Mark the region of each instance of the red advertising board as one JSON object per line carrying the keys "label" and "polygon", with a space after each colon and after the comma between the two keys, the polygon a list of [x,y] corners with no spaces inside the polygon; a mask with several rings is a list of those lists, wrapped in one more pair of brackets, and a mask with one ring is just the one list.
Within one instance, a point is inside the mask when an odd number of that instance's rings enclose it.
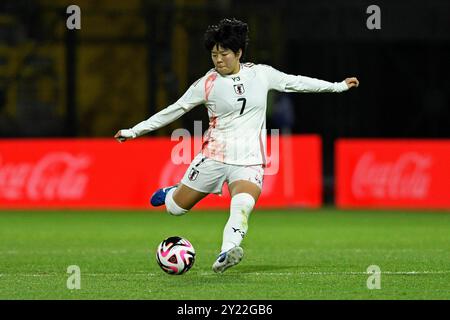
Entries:
{"label": "red advertising board", "polygon": [[[190,162],[201,145],[192,139],[188,144],[193,148],[186,151],[175,162],[173,155],[180,152],[180,141],[172,141],[168,138],[155,138],[141,138],[121,144],[112,139],[14,139],[0,140],[0,208],[64,208],[153,209],[149,204],[149,197],[158,188],[175,184],[180,181]],[[265,174],[263,192],[257,204],[258,207],[320,207],[322,202],[321,163],[321,139],[317,136],[268,137],[268,154],[269,164]],[[210,195],[201,201],[195,208],[228,208],[230,199],[228,191],[225,184],[222,196]]]}
{"label": "red advertising board", "polygon": [[378,208],[450,208],[450,140],[410,140],[340,139],[336,144],[335,172],[336,176],[336,204],[343,208],[359,207]]}

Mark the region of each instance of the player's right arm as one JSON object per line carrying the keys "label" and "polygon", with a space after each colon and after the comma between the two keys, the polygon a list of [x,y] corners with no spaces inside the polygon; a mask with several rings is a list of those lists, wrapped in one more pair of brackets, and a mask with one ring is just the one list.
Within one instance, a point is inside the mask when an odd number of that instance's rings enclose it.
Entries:
{"label": "player's right arm", "polygon": [[115,134],[114,138],[121,142],[138,137],[152,131],[159,129],[176,120],[196,106],[205,102],[204,97],[204,92],[203,87],[204,77],[192,84],[192,85],[178,101],[155,114],[146,120],[139,123],[133,127],[128,129],[121,129]]}

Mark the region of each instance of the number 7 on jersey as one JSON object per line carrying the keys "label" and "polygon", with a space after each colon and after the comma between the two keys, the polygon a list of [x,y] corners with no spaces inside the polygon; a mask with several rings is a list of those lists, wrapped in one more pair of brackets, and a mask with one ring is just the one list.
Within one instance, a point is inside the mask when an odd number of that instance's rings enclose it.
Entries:
{"label": "number 7 on jersey", "polygon": [[244,111],[246,104],[246,98],[241,98],[237,99],[237,101],[242,101],[243,103],[242,102],[242,107],[239,115],[242,115]]}

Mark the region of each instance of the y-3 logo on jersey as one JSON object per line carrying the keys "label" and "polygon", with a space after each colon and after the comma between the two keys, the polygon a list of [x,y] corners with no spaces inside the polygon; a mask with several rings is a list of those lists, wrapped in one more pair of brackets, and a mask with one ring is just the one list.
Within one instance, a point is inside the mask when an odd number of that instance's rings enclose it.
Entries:
{"label": "y-3 logo on jersey", "polygon": [[234,89],[237,94],[241,95],[245,93],[244,85],[242,84],[236,84],[238,85],[234,85]]}

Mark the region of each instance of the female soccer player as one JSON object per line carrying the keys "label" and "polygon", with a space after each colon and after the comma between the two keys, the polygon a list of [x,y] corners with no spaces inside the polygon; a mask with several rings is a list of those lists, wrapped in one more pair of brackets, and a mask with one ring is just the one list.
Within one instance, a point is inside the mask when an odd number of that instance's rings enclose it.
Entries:
{"label": "female soccer player", "polygon": [[165,204],[168,213],[178,216],[185,214],[198,202],[210,193],[221,194],[223,183],[227,182],[231,198],[230,215],[224,229],[221,251],[213,265],[213,271],[220,273],[240,262],[243,257],[243,250],[240,245],[248,229],[248,218],[261,192],[262,187],[266,155],[265,147],[266,143],[265,126],[267,96],[269,89],[284,92],[342,92],[359,85],[358,80],[353,77],[334,83],[307,77],[286,74],[266,65],[241,62],[248,44],[248,24],[235,19],[224,19],[217,25],[208,26],[204,41],[206,49],[210,52],[214,67],[192,85],[178,101],[131,128],[119,130],[114,137],[121,142],[132,139],[167,125],[195,107],[204,104],[207,108],[210,121],[209,128],[205,134],[201,152],[193,160],[179,184],[157,190],[151,197],[151,204],[156,207]]}

